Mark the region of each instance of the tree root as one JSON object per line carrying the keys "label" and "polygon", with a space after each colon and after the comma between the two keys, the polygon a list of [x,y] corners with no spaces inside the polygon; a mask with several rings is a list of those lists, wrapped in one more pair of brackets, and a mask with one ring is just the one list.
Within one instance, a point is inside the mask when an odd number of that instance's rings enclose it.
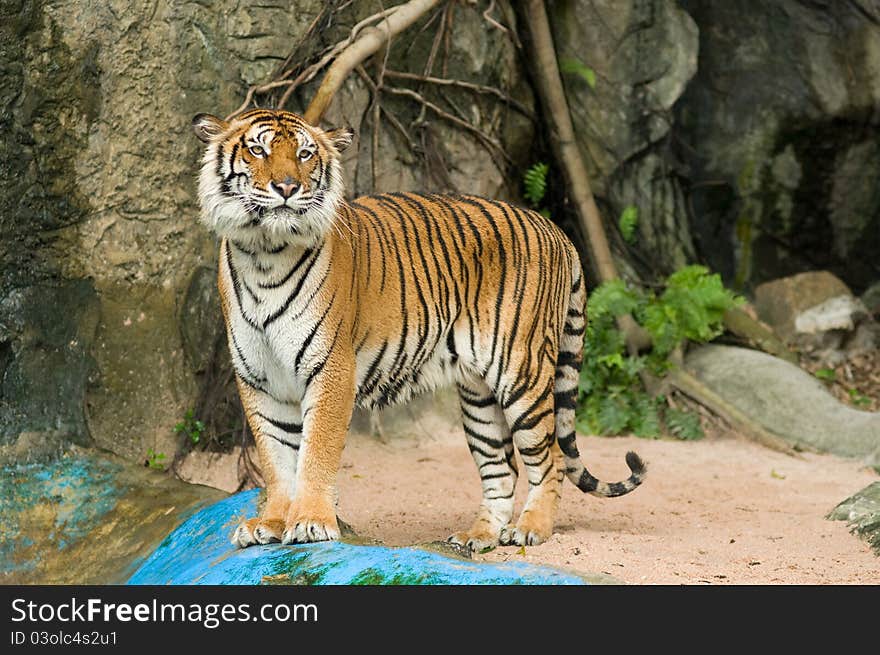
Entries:
{"label": "tree root", "polygon": [[723,318],[725,327],[733,334],[747,340],[749,344],[765,352],[797,365],[799,364],[797,355],[786,347],[786,346],[773,331],[754,319],[741,309],[734,308],[726,311]]}
{"label": "tree root", "polygon": [[796,449],[782,438],[771,432],[714,392],[692,375],[680,367],[666,374],[665,382],[674,387],[724,420],[745,437],[775,451],[798,457]]}

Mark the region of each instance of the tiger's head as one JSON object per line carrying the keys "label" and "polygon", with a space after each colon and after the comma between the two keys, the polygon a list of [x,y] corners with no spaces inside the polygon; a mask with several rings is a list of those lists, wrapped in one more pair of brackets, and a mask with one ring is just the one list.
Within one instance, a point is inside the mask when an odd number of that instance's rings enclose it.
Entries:
{"label": "tiger's head", "polygon": [[237,116],[228,122],[212,115],[201,113],[193,118],[192,125],[196,136],[207,145],[199,177],[199,196],[202,208],[202,218],[208,227],[220,235],[251,243],[258,241],[276,243],[294,242],[311,243],[321,239],[332,227],[343,192],[340,153],[352,143],[353,131],[347,127],[326,131],[306,123],[302,117],[288,111],[256,109]]}

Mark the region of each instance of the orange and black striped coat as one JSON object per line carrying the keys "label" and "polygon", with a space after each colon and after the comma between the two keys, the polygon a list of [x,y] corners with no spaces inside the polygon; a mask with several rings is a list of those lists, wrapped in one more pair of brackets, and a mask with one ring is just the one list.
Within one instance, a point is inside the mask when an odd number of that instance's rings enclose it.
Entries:
{"label": "orange and black striped coat", "polygon": [[[256,440],[268,496],[261,516],[243,522],[232,538],[240,546],[272,541],[301,542],[336,539],[335,480],[353,406],[384,407],[447,384],[457,385],[466,437],[482,479],[483,500],[473,526],[449,538],[476,551],[499,543],[536,544],[550,537],[564,475],[582,490],[603,496],[626,494],[641,482],[645,466],[633,452],[626,455],[632,474],[627,481],[609,484],[593,478],[581,463],[575,442],[574,415],[585,324],[586,288],[576,250],[561,231],[541,214],[509,204],[466,195],[394,193],[344,200],[339,154],[352,140],[349,130],[322,131],[287,111],[254,110],[227,122],[201,113],[193,120],[196,133],[207,145],[199,183],[204,222],[221,237],[218,279],[231,355],[244,407]],[[520,454],[530,486],[527,502],[514,523],[513,493],[518,471],[514,450]]]}

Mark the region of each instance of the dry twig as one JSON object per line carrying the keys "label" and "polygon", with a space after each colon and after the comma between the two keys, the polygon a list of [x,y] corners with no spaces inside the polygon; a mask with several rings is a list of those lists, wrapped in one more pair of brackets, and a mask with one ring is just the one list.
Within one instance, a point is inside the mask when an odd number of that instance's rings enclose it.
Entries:
{"label": "dry twig", "polygon": [[512,165],[512,160],[498,141],[489,136],[477,127],[466,121],[454,115],[449,113],[411,89],[387,86],[384,89],[391,94],[409,97],[420,103],[423,109],[428,109],[441,118],[475,135],[482,145],[494,153],[501,156],[508,165]]}
{"label": "dry twig", "polygon": [[[418,150],[411,136],[396,116],[380,105],[382,114],[386,117],[395,129],[399,131],[401,135],[404,139],[410,152],[414,153]],[[378,93],[376,84],[361,65],[356,68],[355,71],[364,83],[369,87],[372,94]]]}
{"label": "dry twig", "polygon": [[510,31],[504,26],[492,18],[491,14],[494,9],[495,5],[495,0],[491,0],[489,5],[487,9],[482,13],[482,17],[492,26],[499,30],[504,34],[509,35]]}
{"label": "dry twig", "polygon": [[428,83],[441,86],[449,86],[464,89],[475,93],[494,96],[504,103],[534,121],[536,117],[534,113],[522,103],[513,98],[496,87],[481,85],[456,79],[440,78],[398,71],[386,70],[385,76],[395,79],[402,79]]}

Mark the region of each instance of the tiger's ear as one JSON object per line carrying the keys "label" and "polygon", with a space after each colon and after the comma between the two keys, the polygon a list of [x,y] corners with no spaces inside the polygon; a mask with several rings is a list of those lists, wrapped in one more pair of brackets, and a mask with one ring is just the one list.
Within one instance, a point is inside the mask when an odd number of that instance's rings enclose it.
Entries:
{"label": "tiger's ear", "polygon": [[215,116],[205,113],[199,113],[192,118],[192,127],[196,136],[204,143],[208,143],[221,134],[229,127],[227,122]]}
{"label": "tiger's ear", "polygon": [[354,130],[348,126],[343,128],[338,128],[326,131],[325,134],[336,149],[340,153],[347,149],[353,141],[354,135]]}

